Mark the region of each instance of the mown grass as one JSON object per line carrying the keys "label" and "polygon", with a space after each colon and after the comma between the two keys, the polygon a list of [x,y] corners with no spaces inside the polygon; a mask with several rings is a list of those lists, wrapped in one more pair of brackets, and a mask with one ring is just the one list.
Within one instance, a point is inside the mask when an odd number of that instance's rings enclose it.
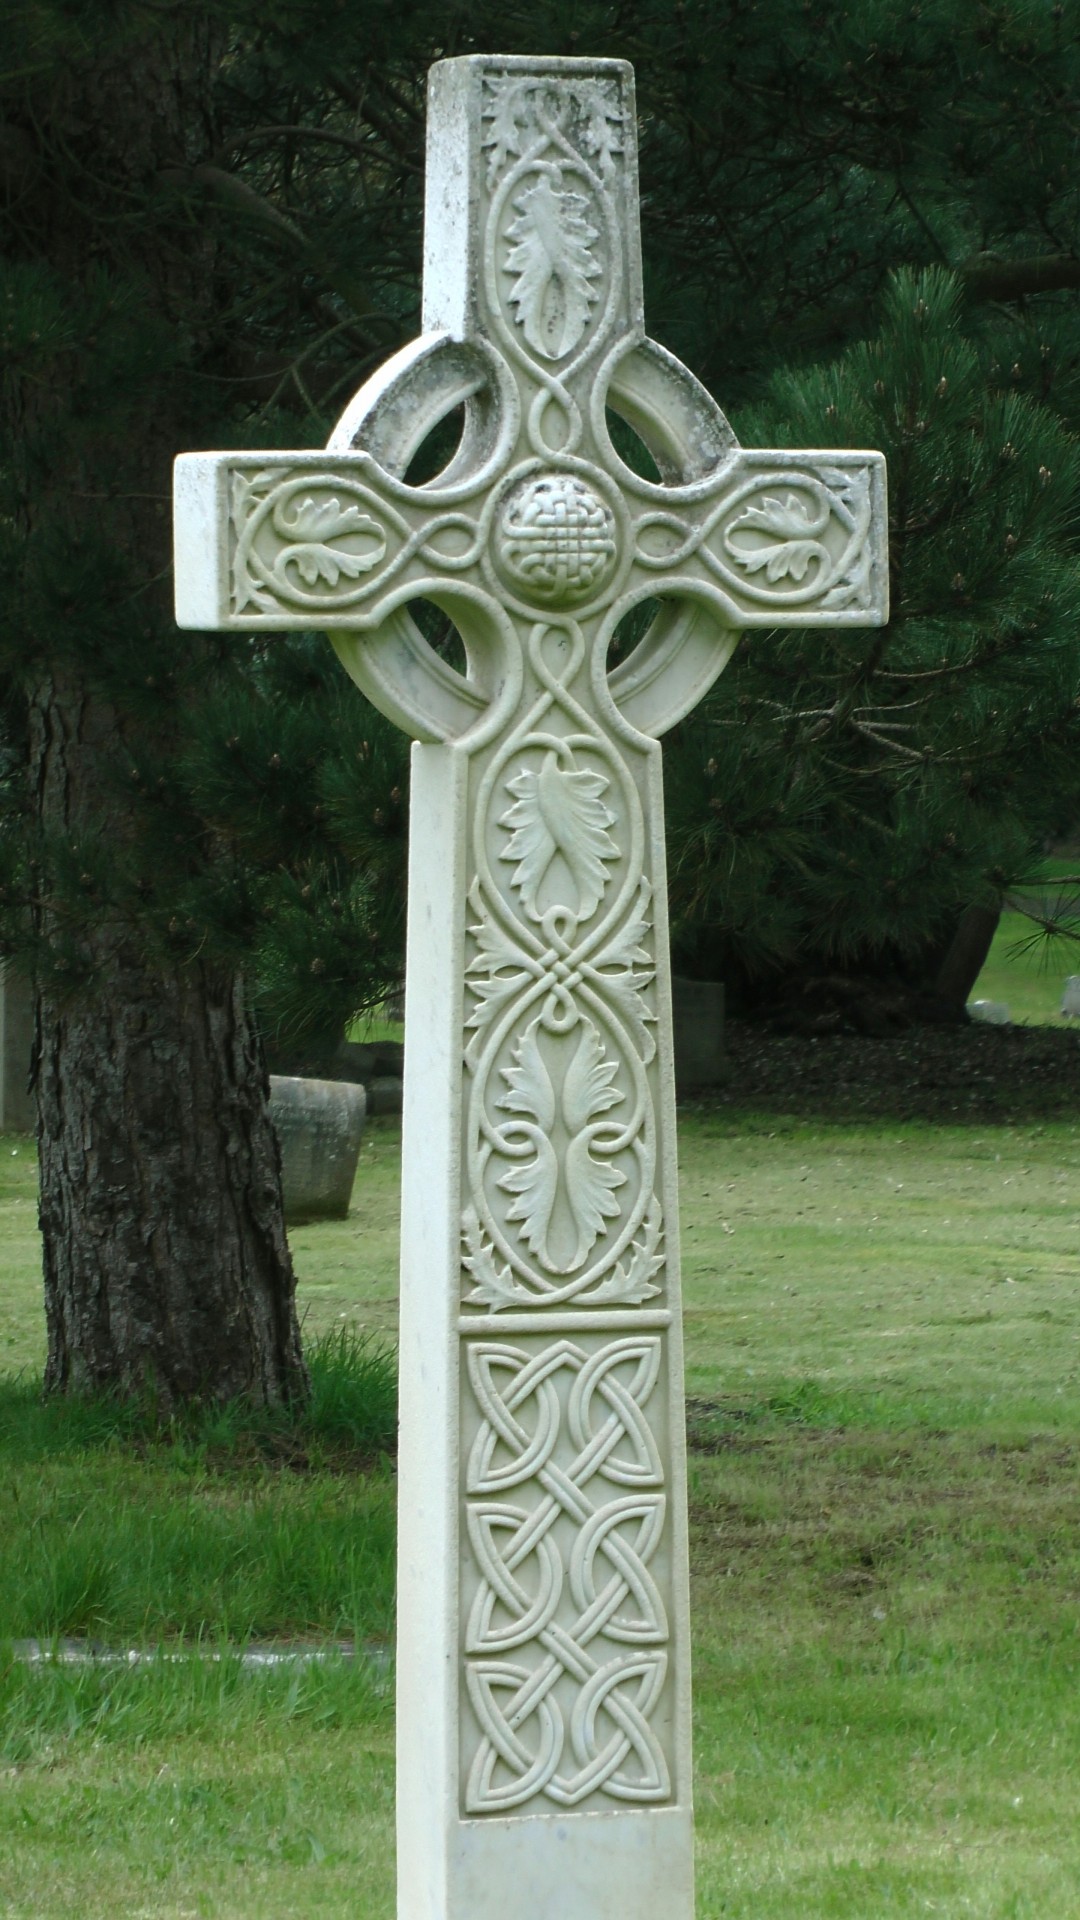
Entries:
{"label": "mown grass", "polygon": [[[699,1918],[715,1920],[861,1920],[936,1913],[955,1920],[1071,1920],[1080,1915],[1080,1561],[1075,1490],[1080,1459],[1080,1120],[1047,1126],[838,1126],[723,1111],[680,1124],[690,1420]],[[28,1670],[0,1658],[0,1916],[177,1916],[390,1916],[393,1911],[391,1706],[388,1675],[367,1661],[270,1674],[190,1660],[109,1671]],[[25,1383],[2,1402],[23,1409],[0,1433],[1,1634],[79,1633],[225,1648],[249,1636],[344,1637],[382,1645],[389,1629],[392,1477],[351,1471],[365,1451],[339,1427],[298,1443],[264,1431],[192,1429],[157,1444],[39,1408]],[[365,1147],[350,1221],[294,1235],[309,1333],[344,1341],[391,1325],[397,1136],[376,1128]],[[32,1253],[17,1250],[4,1301],[33,1321]],[[0,1177],[0,1229],[33,1221]]]}
{"label": "mown grass", "polygon": [[159,1429],[152,1410],[99,1401],[42,1404],[37,1381],[0,1377],[0,1457],[8,1470],[0,1482],[0,1639],[82,1637],[124,1646],[172,1640],[223,1643],[280,1635],[347,1635],[358,1642],[387,1641],[391,1630],[394,1538],[393,1480],[389,1459],[396,1433],[396,1380],[388,1349],[342,1326],[314,1340],[309,1353],[313,1396],[302,1413],[257,1413],[239,1406],[192,1415]]}

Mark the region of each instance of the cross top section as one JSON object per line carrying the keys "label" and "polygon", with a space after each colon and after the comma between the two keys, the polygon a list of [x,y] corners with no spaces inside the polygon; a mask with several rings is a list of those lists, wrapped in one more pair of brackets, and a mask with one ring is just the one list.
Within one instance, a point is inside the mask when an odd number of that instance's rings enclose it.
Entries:
{"label": "cross top section", "polygon": [[[642,308],[633,74],[626,62],[473,57],[436,64],[430,76],[423,333],[356,394],[322,454],[185,455],[177,464],[177,606],[180,625],[253,629],[327,627],[349,672],[383,710],[421,741],[490,737],[528,696],[538,623],[576,658],[576,671],[609,720],[655,738],[697,702],[728,659],[740,629],[752,626],[882,624],[887,613],[883,552],[884,460],[872,453],[742,452],[720,409],[683,365],[645,336]],[[441,420],[461,405],[465,424],[456,454],[435,481],[412,487],[403,478],[416,451]],[[459,627],[468,671],[458,675],[422,638],[406,607],[417,596],[435,600]],[[630,657],[607,675],[608,645],[622,617],[645,599],[660,603],[650,629]],[[635,430],[655,465],[652,479],[630,469],[611,443],[608,408]]]}

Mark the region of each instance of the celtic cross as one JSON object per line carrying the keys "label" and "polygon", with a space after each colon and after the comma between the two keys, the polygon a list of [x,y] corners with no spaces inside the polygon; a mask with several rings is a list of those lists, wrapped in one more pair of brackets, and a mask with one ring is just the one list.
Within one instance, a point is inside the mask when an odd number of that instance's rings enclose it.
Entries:
{"label": "celtic cross", "polygon": [[[323,627],[363,692],[413,737],[402,1230],[398,1741],[399,1913],[408,1920],[545,1920],[556,1914],[687,1920],[693,1909],[685,1499],[673,1080],[659,736],[702,698],[745,628],[878,625],[886,619],[884,463],[876,453],[743,451],[706,391],[643,331],[632,71],[622,62],[471,57],[437,64],[430,76],[423,333],[357,393],[323,452],[186,454],[176,470],[177,615],[180,626],[261,631]],[[417,486],[404,477],[425,437],[457,407],[465,419],[458,449],[438,478]],[[461,634],[467,669],[459,673],[424,640],[408,609],[417,597],[436,602]],[[609,648],[626,614],[654,605],[645,637],[617,664]],[[649,450],[632,471],[612,443],[609,408]]]}

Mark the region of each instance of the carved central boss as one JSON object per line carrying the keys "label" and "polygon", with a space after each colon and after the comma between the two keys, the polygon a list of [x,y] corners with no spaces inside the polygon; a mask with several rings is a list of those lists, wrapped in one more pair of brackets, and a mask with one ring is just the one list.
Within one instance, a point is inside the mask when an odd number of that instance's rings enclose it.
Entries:
{"label": "carved central boss", "polygon": [[[398,1670],[424,1676],[399,1711],[402,1859],[457,1845],[445,1817],[658,1807],[689,1820],[674,1127],[659,736],[702,698],[746,627],[879,625],[886,619],[883,459],[869,452],[745,451],[699,382],[643,332],[632,75],[622,63],[468,58],[432,70],[422,337],[393,358],[351,402],[324,452],[185,455],[176,468],[176,550],[179,624],[252,631],[323,627],[364,693],[417,740],[412,803],[402,1296],[402,1540]],[[405,477],[422,442],[458,408],[464,421],[457,450],[437,479],[415,486]],[[461,674],[427,644],[408,609],[417,597],[436,603],[459,630],[468,666]],[[637,1911],[682,1911],[662,1849]],[[619,623],[648,602],[653,617],[630,655],[611,665]],[[434,1602],[424,1542],[438,1535],[450,1565]],[[442,1740],[455,1779],[446,1793],[427,1765]],[[460,1911],[479,1914],[477,1880],[465,1877]]]}

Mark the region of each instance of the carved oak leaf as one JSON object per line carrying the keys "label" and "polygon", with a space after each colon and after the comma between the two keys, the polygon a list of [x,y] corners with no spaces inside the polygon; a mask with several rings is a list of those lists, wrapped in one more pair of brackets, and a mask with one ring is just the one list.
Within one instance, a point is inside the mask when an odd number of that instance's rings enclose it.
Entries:
{"label": "carved oak leaf", "polygon": [[[321,577],[331,586],[336,586],[341,575],[356,578],[376,565],[385,551],[385,537],[377,522],[354,505],[342,507],[336,498],[320,502],[308,497],[301,501],[291,517],[281,516],[278,523],[294,544],[280,556],[284,562],[294,564],[307,585],[314,586]],[[363,535],[372,542],[370,548],[359,553],[327,544],[346,535]]]}
{"label": "carved oak leaf", "polygon": [[572,1266],[580,1265],[603,1230],[605,1221],[620,1212],[613,1191],[626,1182],[624,1172],[594,1157],[591,1150],[596,1129],[588,1124],[626,1097],[612,1085],[618,1062],[605,1060],[600,1034],[593,1023],[584,1019],[579,1044],[565,1076],[562,1092],[562,1115],[570,1138],[565,1157],[566,1190],[577,1232],[577,1244]]}
{"label": "carved oak leaf", "polygon": [[533,117],[531,98],[534,83],[530,81],[516,81],[505,77],[487,79],[484,112],[484,118],[491,123],[483,138],[483,146],[489,155],[488,185],[492,187],[511,155],[518,156],[522,153],[523,135]]}
{"label": "carved oak leaf", "polygon": [[586,217],[590,203],[583,195],[559,189],[547,173],[513,202],[517,217],[507,231],[512,244],[505,269],[516,276],[509,298],[530,347],[552,361],[570,352],[582,336],[599,293],[592,284],[602,269],[591,248],[599,233]]}
{"label": "carved oak leaf", "polygon": [[600,773],[563,768],[555,751],[548,752],[539,771],[526,768],[506,784],[516,797],[514,805],[501,817],[500,824],[512,830],[510,841],[501,858],[518,863],[511,879],[529,913],[540,918],[538,899],[541,886],[556,853],[561,854],[577,890],[576,913],[581,921],[589,918],[601,900],[607,883],[606,863],[618,859],[618,849],[608,830],[616,818],[600,797],[610,783]]}
{"label": "carved oak leaf", "polygon": [[[784,501],[767,496],[760,507],[750,507],[733,522],[728,534],[728,546],[740,566],[752,573],[765,569],[767,578],[772,583],[788,577],[801,583],[811,562],[816,560],[825,565],[828,560],[826,549],[814,535],[820,530],[821,518],[797,494],[789,493]],[[751,548],[733,544],[732,536],[741,528],[772,536],[773,544]]]}
{"label": "carved oak leaf", "polygon": [[521,1224],[521,1235],[531,1252],[546,1260],[547,1236],[558,1188],[559,1165],[550,1138],[556,1115],[555,1091],[538,1046],[539,1017],[530,1024],[514,1051],[514,1066],[500,1070],[508,1088],[497,1104],[504,1110],[529,1116],[518,1124],[535,1150],[533,1159],[515,1164],[498,1180],[500,1188],[517,1196],[507,1212],[507,1220]]}
{"label": "carved oak leaf", "polygon": [[580,94],[579,99],[585,118],[585,128],[581,144],[586,152],[596,160],[603,175],[608,176],[614,171],[614,155],[622,152],[621,126],[622,118],[620,105],[614,93],[591,82]]}

